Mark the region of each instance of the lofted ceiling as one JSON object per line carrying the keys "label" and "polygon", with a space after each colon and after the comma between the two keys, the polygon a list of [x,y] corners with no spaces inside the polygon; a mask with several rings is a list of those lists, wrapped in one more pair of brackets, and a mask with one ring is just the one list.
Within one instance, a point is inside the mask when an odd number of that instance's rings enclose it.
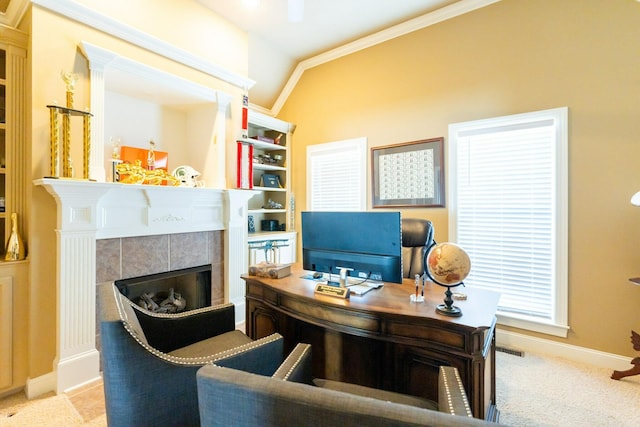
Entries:
{"label": "lofted ceiling", "polygon": [[[415,18],[425,15],[456,3],[468,3],[468,1],[447,0],[254,0],[195,0],[248,33],[249,49],[249,77],[257,83],[250,90],[251,102],[268,109],[272,107],[300,62]],[[294,23],[289,19],[288,2],[303,3],[302,20]],[[248,7],[247,3],[257,4],[252,8]]]}
{"label": "lofted ceiling", "polygon": [[[256,82],[249,92],[251,103],[273,114],[277,113],[305,69],[372,45],[441,21],[500,0],[190,0],[201,4],[246,32],[248,36],[248,77]],[[16,27],[30,4],[30,0],[0,0],[0,25]],[[298,5],[299,19],[293,19],[288,10],[289,5]],[[247,7],[247,3],[254,3],[254,8]]]}

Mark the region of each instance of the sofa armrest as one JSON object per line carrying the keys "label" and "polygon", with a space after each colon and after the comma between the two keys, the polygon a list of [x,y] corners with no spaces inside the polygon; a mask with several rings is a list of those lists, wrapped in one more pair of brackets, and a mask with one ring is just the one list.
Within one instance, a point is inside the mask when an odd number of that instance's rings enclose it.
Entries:
{"label": "sofa armrest", "polygon": [[302,343],[299,343],[281,364],[272,376],[274,378],[295,382],[303,383],[311,385],[313,380],[312,371],[312,358],[311,345]]}
{"label": "sofa armrest", "polygon": [[439,374],[438,395],[438,405],[439,411],[454,415],[473,417],[463,384],[457,368],[450,366],[440,366]]}
{"label": "sofa armrest", "polygon": [[197,309],[175,314],[163,314],[150,312],[123,297],[123,302],[134,308],[138,320],[149,345],[163,352],[169,352],[226,332],[234,331],[235,327],[235,306],[230,303]]}
{"label": "sofa armrest", "polygon": [[216,354],[214,359],[210,360],[211,363],[217,366],[235,369],[260,375],[269,376],[277,369],[283,359],[284,345],[283,337],[277,333],[273,334],[227,351]]}

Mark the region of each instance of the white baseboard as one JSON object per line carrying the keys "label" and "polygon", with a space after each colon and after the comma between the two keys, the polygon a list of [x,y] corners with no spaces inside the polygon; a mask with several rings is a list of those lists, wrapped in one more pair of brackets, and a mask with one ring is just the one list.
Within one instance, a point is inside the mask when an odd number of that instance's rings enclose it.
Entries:
{"label": "white baseboard", "polygon": [[603,368],[610,368],[613,370],[625,370],[631,368],[630,364],[631,358],[618,355],[562,343],[530,336],[509,331],[498,328],[496,332],[496,345],[499,347],[545,355],[564,358],[573,361]]}
{"label": "white baseboard", "polygon": [[25,392],[27,399],[32,399],[47,393],[51,392],[55,392],[56,388],[56,377],[55,372],[51,372],[44,375],[34,378],[28,378],[26,384],[25,388]]}
{"label": "white baseboard", "polygon": [[236,300],[234,300],[230,301],[234,304],[235,308],[235,322],[236,326],[245,322],[245,311],[246,305],[244,296],[242,296],[242,297]]}

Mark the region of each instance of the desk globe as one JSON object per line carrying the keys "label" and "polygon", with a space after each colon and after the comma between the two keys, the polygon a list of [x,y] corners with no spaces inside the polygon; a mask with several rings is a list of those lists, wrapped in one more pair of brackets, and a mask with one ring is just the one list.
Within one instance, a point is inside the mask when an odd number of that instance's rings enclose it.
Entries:
{"label": "desk globe", "polygon": [[453,306],[453,302],[451,288],[456,286],[463,285],[463,281],[469,274],[471,267],[471,261],[466,251],[456,244],[448,242],[433,244],[427,251],[424,258],[424,269],[428,277],[435,283],[446,288],[444,304],[439,304],[436,309],[437,312],[444,315],[457,317],[462,315],[462,311],[458,307]]}

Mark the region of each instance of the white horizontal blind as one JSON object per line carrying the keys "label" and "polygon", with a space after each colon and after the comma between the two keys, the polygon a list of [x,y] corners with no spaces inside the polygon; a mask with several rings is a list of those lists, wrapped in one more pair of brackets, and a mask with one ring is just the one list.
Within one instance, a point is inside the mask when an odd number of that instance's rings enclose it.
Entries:
{"label": "white horizontal blind", "polygon": [[558,267],[560,259],[566,263],[564,227],[558,225],[566,215],[558,196],[564,194],[559,190],[558,169],[567,167],[560,162],[558,146],[563,141],[558,137],[561,126],[555,117],[531,112],[531,116],[517,115],[510,121],[500,117],[495,124],[483,120],[480,126],[454,127],[455,158],[454,177],[455,182],[453,234],[456,242],[468,252],[472,261],[471,273],[465,281],[466,285],[498,291],[501,295],[499,313],[551,324],[566,322],[566,308],[562,309],[563,293],[557,286],[567,286]]}
{"label": "white horizontal blind", "polygon": [[307,147],[307,209],[313,211],[361,211],[366,210],[366,155],[367,143],[366,138],[355,139],[315,145]]}

